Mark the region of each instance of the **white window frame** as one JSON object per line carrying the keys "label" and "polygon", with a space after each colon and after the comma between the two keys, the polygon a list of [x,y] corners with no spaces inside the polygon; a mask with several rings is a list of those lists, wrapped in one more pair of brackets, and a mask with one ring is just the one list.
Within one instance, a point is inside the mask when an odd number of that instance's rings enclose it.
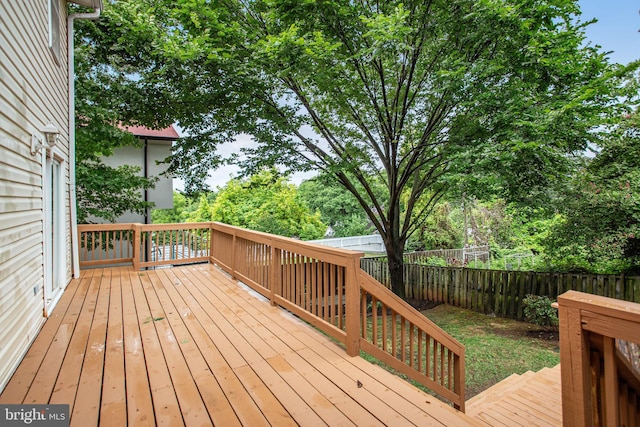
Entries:
{"label": "white window frame", "polygon": [[49,24],[48,27],[49,32],[48,37],[48,45],[53,55],[55,61],[58,66],[60,65],[61,45],[61,32],[60,21],[61,17],[60,8],[61,10],[60,0],[49,0],[48,5]]}

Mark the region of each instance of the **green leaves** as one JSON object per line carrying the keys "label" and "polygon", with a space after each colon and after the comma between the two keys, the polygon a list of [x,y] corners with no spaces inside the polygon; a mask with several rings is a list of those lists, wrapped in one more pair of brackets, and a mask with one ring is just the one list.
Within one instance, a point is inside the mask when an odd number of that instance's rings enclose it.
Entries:
{"label": "green leaves", "polygon": [[289,237],[297,237],[305,240],[322,238],[327,227],[321,222],[319,213],[312,214],[307,206],[296,197],[296,188],[274,170],[265,170],[245,180],[231,180],[218,194],[210,210],[212,220],[251,229]]}
{"label": "green leaves", "polygon": [[[447,190],[487,198],[499,196],[511,201],[548,204],[561,190],[565,178],[577,170],[575,154],[603,138],[624,108],[624,94],[630,94],[619,79],[628,71],[613,68],[595,48],[584,43],[584,23],[579,21],[576,0],[419,0],[370,2],[267,0],[212,2],[204,0],[121,1],[110,5],[114,10],[86,36],[97,39],[96,57],[107,66],[96,81],[115,90],[126,118],[160,124],[175,119],[190,136],[178,142],[171,170],[188,181],[190,191],[198,189],[210,168],[225,161],[216,150],[220,143],[233,140],[239,135],[249,135],[254,143],[236,158],[246,176],[276,164],[294,170],[316,170],[329,174],[351,194],[397,256],[408,238],[420,228],[433,205]],[[264,217],[280,225],[275,207],[265,204]],[[382,198],[375,187],[380,183],[385,189]]]}

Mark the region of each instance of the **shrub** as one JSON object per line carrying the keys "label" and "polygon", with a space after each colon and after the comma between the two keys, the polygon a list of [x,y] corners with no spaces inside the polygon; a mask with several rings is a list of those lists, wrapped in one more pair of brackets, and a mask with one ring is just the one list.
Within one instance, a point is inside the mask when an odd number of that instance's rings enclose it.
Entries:
{"label": "shrub", "polygon": [[546,296],[527,295],[523,300],[525,318],[529,322],[542,327],[547,330],[551,330],[556,331],[558,328],[558,321],[557,310],[550,305],[555,301]]}

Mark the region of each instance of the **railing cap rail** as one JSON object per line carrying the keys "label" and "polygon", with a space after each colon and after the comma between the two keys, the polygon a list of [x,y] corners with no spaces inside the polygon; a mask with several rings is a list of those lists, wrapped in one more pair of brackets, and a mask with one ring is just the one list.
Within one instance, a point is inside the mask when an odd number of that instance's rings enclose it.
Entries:
{"label": "railing cap rail", "polygon": [[558,305],[561,307],[571,307],[586,310],[611,317],[627,320],[640,323],[640,304],[617,299],[570,290],[558,296]]}
{"label": "railing cap rail", "polygon": [[271,234],[242,228],[218,222],[211,222],[211,227],[216,230],[241,237],[245,237],[257,240],[256,237],[261,237],[264,243],[272,244],[281,249],[295,251],[300,253],[300,248],[304,248],[308,249],[314,253],[321,253],[329,255],[337,255],[346,259],[361,258],[364,256],[364,252],[326,246],[301,240]]}

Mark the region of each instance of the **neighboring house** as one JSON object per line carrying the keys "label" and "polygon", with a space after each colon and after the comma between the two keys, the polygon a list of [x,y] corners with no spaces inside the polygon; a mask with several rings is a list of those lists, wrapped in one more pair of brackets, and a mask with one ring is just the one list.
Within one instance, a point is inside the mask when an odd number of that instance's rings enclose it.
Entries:
{"label": "neighboring house", "polygon": [[[113,167],[125,165],[135,166],[140,169],[140,176],[157,178],[154,188],[144,191],[141,195],[145,201],[152,202],[155,208],[166,209],[173,209],[173,177],[162,174],[168,169],[168,164],[162,162],[172,154],[172,144],[179,136],[174,127],[170,126],[160,130],[155,130],[140,126],[127,126],[122,128],[139,138],[142,142],[142,146],[121,147],[116,149],[112,156],[101,158],[106,165]],[[131,212],[124,214],[115,221],[119,223],[151,223],[149,210],[144,214],[138,214]],[[92,217],[91,222],[103,222]]]}
{"label": "neighboring house", "polygon": [[0,5],[0,155],[0,326],[0,390],[2,390],[74,274],[80,273],[73,267],[78,264],[74,238],[76,231],[75,219],[74,156],[72,76],[72,37],[68,38],[75,19],[97,18],[102,6],[102,0],[72,0],[68,2],[92,8],[93,12],[67,16],[67,0],[27,0],[13,1],[1,0]]}

